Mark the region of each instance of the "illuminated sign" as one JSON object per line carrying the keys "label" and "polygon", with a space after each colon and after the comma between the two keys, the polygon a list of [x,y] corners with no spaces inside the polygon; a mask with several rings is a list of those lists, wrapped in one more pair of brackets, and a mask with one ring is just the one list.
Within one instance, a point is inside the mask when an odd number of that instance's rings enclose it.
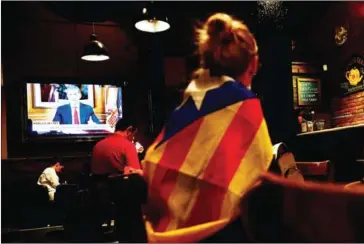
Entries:
{"label": "illuminated sign", "polygon": [[298,106],[313,106],[320,105],[321,103],[321,94],[320,79],[314,78],[297,78],[297,90]]}
{"label": "illuminated sign", "polygon": [[342,79],[342,81],[340,85],[344,95],[345,95],[353,93],[364,90],[364,60],[361,56],[355,55],[357,56],[352,57],[346,66],[344,72],[344,79]]}

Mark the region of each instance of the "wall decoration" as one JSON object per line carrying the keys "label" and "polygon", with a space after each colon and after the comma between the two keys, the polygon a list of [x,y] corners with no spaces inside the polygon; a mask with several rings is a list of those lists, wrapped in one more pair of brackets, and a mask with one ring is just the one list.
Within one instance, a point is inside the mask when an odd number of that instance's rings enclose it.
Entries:
{"label": "wall decoration", "polygon": [[304,107],[316,107],[321,105],[322,98],[321,95],[321,82],[319,78],[305,77],[303,77],[295,76],[293,80],[294,104],[295,109],[298,109]]}
{"label": "wall decoration", "polygon": [[298,102],[298,106],[313,106],[320,105],[321,103],[321,94],[320,79],[316,78],[298,78],[297,81],[297,89],[298,95],[297,93]]}
{"label": "wall decoration", "polygon": [[364,90],[364,60],[362,56],[360,55],[354,55],[349,61],[345,67],[343,76],[344,76],[340,84],[340,86],[342,90],[343,95],[346,95],[358,92]]}
{"label": "wall decoration", "polygon": [[335,34],[334,36],[336,45],[341,46],[347,41],[348,37],[348,28],[343,26],[339,26],[335,27]]}

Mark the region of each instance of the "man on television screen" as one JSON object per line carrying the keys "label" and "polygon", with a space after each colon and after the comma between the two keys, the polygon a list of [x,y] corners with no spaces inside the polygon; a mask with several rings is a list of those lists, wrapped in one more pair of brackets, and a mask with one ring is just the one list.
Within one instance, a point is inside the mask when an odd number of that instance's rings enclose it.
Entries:
{"label": "man on television screen", "polygon": [[93,108],[89,105],[80,102],[82,95],[80,89],[76,86],[68,86],[66,92],[69,104],[59,106],[52,121],[59,121],[60,124],[87,124],[92,121],[93,123],[100,124],[99,120],[95,114]]}

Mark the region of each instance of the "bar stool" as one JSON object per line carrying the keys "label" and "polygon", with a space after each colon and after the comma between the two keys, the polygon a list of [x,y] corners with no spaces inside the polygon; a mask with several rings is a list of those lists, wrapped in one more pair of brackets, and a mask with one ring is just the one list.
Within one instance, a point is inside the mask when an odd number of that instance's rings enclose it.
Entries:
{"label": "bar stool", "polygon": [[143,178],[136,174],[131,174],[129,175],[111,175],[108,179],[110,190],[111,198],[115,204],[115,224],[116,236],[119,243],[129,243],[133,242],[143,243],[147,242],[147,236],[142,211],[142,204],[146,203],[147,197],[147,186]]}
{"label": "bar stool", "polygon": [[64,199],[67,204],[65,206],[65,214],[63,226],[65,231],[66,238],[68,242],[102,242],[105,238],[103,231],[102,224],[107,212],[110,208],[108,204],[108,190],[106,186],[107,184],[107,176],[103,177],[97,177],[89,174],[89,178],[84,186],[72,194],[67,194],[67,199]]}
{"label": "bar stool", "polygon": [[[68,228],[77,239],[74,238],[70,241],[95,242],[101,242],[105,237],[102,226],[105,221],[109,222],[113,219],[115,222],[113,229],[115,239],[120,243],[145,243],[147,240],[144,221],[142,213],[142,204],[146,202],[147,192],[146,184],[143,178],[136,174],[122,175],[124,174],[100,175],[90,174],[90,179],[86,197],[86,205],[82,206],[82,209],[78,208],[74,211],[73,218],[69,222],[71,228]],[[77,225],[78,227],[82,221],[82,228],[77,229],[73,222],[80,221]]]}

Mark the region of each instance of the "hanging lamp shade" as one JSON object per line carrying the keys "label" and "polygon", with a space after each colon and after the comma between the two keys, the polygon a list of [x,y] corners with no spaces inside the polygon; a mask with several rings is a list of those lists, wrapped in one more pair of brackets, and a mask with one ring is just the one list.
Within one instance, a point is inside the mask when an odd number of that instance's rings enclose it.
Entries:
{"label": "hanging lamp shade", "polygon": [[168,30],[170,27],[170,25],[167,17],[160,13],[152,2],[148,5],[148,6],[142,9],[142,15],[140,19],[135,23],[135,27],[139,30],[145,32],[153,33],[162,32]]}
{"label": "hanging lamp shade", "polygon": [[97,38],[96,34],[93,33],[90,38],[90,42],[84,47],[84,51],[82,56],[81,57],[82,60],[91,61],[102,61],[110,59],[107,49],[104,44],[97,40]]}

